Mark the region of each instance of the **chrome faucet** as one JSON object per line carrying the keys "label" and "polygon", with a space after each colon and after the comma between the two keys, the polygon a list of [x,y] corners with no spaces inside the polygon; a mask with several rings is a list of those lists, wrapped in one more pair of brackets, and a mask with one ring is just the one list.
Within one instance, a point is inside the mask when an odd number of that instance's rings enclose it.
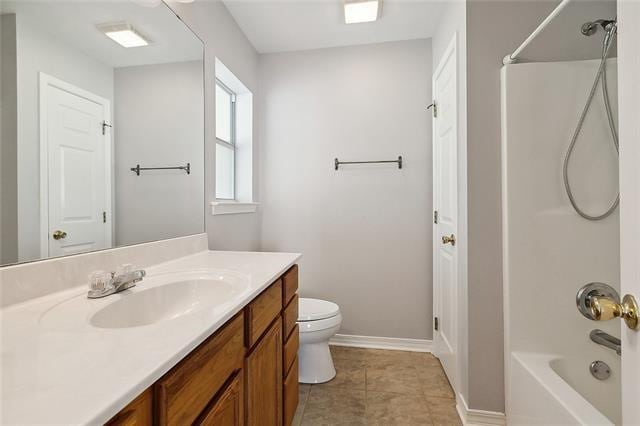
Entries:
{"label": "chrome faucet", "polygon": [[606,347],[615,351],[619,355],[621,355],[621,340],[599,329],[595,329],[590,332],[590,339],[597,344]]}
{"label": "chrome faucet", "polygon": [[91,299],[105,297],[117,293],[135,286],[138,282],[142,281],[146,274],[145,270],[133,270],[133,266],[128,264],[118,267],[115,272],[107,273],[100,271],[96,271],[90,275],[90,289],[86,296]]}

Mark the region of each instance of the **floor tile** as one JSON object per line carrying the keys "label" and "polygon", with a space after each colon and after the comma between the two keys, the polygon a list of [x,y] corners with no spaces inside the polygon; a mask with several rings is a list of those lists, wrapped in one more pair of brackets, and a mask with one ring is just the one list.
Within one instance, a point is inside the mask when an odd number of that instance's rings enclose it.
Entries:
{"label": "floor tile", "polygon": [[415,370],[412,366],[399,364],[401,365],[389,365],[385,367],[367,367],[366,372],[366,390],[406,394],[422,394],[422,388],[420,379],[416,375]]}
{"label": "floor tile", "polygon": [[328,425],[365,425],[365,392],[361,390],[356,390],[337,387],[324,387],[321,385],[313,385],[306,402],[301,424],[305,426]]}
{"label": "floor tile", "polygon": [[416,359],[413,353],[405,351],[394,351],[386,350],[370,349],[365,354],[365,360],[368,367],[381,368],[391,366],[412,366],[416,364]]}
{"label": "floor tile", "polygon": [[365,362],[355,359],[340,359],[334,359],[334,365],[336,369],[336,376],[331,381],[321,384],[322,387],[331,387],[338,386],[361,390],[365,390]]}
{"label": "floor tile", "polygon": [[416,366],[415,368],[417,376],[420,380],[423,392],[426,396],[448,398],[454,398],[455,396],[442,367],[439,365]]}
{"label": "floor tile", "polygon": [[333,360],[340,359],[348,359],[364,361],[364,360],[367,355],[368,349],[348,347],[330,345],[330,349],[332,356]]}
{"label": "floor tile", "polygon": [[292,426],[297,426],[301,425],[303,413],[305,408],[309,393],[311,389],[311,385],[299,383],[299,393],[298,404],[294,418],[292,422]]}
{"label": "floor tile", "polygon": [[423,353],[330,346],[337,374],[333,380],[324,384],[300,386],[300,403],[294,419],[294,426],[339,425],[426,425],[447,426],[461,425],[455,406],[455,396],[438,359],[430,353]]}
{"label": "floor tile", "polygon": [[382,392],[367,392],[366,397],[366,419],[368,425],[383,425],[387,426],[398,425],[431,425],[431,420],[430,413],[424,398],[419,395],[407,395]]}
{"label": "floor tile", "polygon": [[441,398],[436,398],[426,397],[427,403],[430,413],[432,422],[434,426],[449,426],[462,425],[456,409],[455,399]]}

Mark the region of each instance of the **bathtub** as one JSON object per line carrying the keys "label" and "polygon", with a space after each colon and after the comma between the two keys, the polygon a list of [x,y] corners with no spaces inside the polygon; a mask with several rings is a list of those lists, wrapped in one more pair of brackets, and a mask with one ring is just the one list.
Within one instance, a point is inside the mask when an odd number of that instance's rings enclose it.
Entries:
{"label": "bathtub", "polygon": [[[513,352],[510,359],[509,394],[507,402],[507,417],[509,425],[609,425],[620,424],[619,415],[619,392],[608,392],[601,388],[619,389],[619,379],[608,382],[596,382],[587,371],[575,369],[577,363],[571,363],[562,357],[553,355],[521,352]],[[609,413],[610,418],[605,416],[604,412]]]}

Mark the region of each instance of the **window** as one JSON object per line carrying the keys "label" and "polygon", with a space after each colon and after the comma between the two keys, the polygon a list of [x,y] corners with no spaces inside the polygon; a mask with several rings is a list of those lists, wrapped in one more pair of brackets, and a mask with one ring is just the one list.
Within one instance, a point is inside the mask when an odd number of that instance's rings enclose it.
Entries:
{"label": "window", "polygon": [[253,181],[253,94],[217,57],[215,61],[216,143],[216,164],[214,200],[210,202],[212,215],[255,213],[259,204],[254,200]]}
{"label": "window", "polygon": [[221,82],[216,79],[216,198],[224,200],[236,200],[235,190],[236,184],[236,149],[237,151],[235,122],[236,118],[236,94]]}

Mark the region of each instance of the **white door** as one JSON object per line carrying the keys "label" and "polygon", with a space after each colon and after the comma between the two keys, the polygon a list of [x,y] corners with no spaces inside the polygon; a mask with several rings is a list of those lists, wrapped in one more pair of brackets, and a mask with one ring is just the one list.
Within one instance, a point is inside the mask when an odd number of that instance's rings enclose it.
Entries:
{"label": "white door", "polygon": [[[618,1],[618,69],[620,144],[620,207],[621,295],[630,294],[640,301],[640,121],[640,52],[637,45],[640,38],[640,1]],[[631,330],[621,320],[622,360],[622,416],[624,425],[640,425],[640,348],[640,330]]]}
{"label": "white door", "polygon": [[110,122],[110,106],[107,100],[42,73],[40,78],[41,174],[41,226],[43,255],[54,256],[66,255],[111,247],[111,145],[109,128],[102,124]]}
{"label": "white door", "polygon": [[456,242],[458,223],[457,150],[457,101],[456,40],[454,36],[433,76],[434,115],[433,124],[433,159],[434,181],[433,185],[434,223],[433,229],[434,309],[434,352],[441,362],[452,386],[457,390],[457,338],[458,256]]}

